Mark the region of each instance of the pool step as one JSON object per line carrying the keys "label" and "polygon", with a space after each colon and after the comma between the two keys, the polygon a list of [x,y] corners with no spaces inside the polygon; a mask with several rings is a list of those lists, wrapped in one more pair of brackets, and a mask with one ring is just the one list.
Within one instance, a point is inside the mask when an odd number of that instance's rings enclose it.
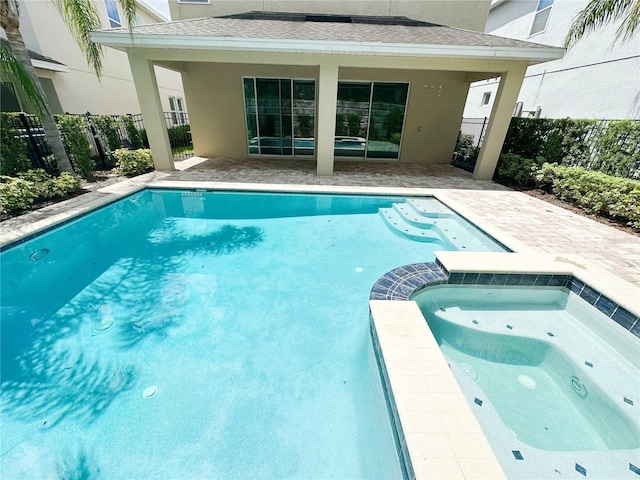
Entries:
{"label": "pool step", "polygon": [[399,235],[416,241],[434,243],[443,243],[438,231],[425,221],[420,225],[409,223],[399,211],[393,207],[389,208],[380,208],[379,213],[389,228],[395,233]]}
{"label": "pool step", "polygon": [[435,200],[436,204],[431,203],[429,199],[423,200],[409,200],[405,203],[394,203],[391,208],[380,208],[379,212],[389,228],[398,234],[416,241],[427,242],[439,242],[444,249],[466,251],[483,251],[492,250],[491,246],[492,242],[488,244],[476,236],[477,234],[472,227],[459,220],[454,212]]}
{"label": "pool step", "polygon": [[422,216],[431,218],[436,217],[455,217],[455,212],[434,198],[423,198],[421,199],[408,199],[407,202],[400,205],[406,205],[406,208],[412,210],[417,214]]}

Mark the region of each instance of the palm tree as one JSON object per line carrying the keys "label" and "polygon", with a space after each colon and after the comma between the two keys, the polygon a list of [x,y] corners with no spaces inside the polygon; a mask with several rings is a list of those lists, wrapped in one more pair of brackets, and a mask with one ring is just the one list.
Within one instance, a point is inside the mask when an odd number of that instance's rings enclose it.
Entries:
{"label": "palm tree", "polygon": [[620,39],[624,42],[630,40],[640,26],[640,0],[591,0],[587,5],[578,15],[572,24],[565,39],[565,47],[569,48],[573,45],[585,35],[605,24],[616,21],[622,18],[622,23],[616,32],[616,41]]}
{"label": "palm tree", "polygon": [[[47,141],[51,148],[60,171],[74,172],[65,150],[61,136],[47,102],[45,93],[33,66],[20,31],[19,5],[17,0],[0,0],[0,25],[5,31],[11,51],[2,48],[0,58],[2,68],[13,73],[28,98],[33,101],[40,116]],[[51,0],[54,4],[85,55],[87,62],[100,80],[102,69],[102,47],[90,40],[90,32],[102,28],[99,15],[91,0]],[[129,29],[133,27],[136,11],[136,0],[118,0],[122,8]]]}

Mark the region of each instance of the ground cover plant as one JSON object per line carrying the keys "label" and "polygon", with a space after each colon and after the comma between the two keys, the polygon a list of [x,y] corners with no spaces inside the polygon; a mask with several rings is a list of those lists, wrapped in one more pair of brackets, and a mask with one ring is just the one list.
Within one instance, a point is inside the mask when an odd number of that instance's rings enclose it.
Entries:
{"label": "ground cover plant", "polygon": [[14,176],[0,175],[0,215],[4,216],[27,210],[36,205],[53,200],[66,198],[81,190],[81,179],[67,172],[62,173],[55,178],[42,169],[33,169],[25,172],[21,172]]}

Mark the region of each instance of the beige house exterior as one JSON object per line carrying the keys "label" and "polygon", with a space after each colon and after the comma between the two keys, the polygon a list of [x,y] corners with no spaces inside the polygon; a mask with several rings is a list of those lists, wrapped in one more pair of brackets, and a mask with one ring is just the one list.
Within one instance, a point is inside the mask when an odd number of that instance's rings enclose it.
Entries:
{"label": "beige house exterior", "polygon": [[[36,72],[41,79],[53,113],[128,114],[140,113],[140,107],[126,53],[104,48],[103,74],[100,82],[88,65],[83,54],[51,1],[20,1],[21,31],[27,47],[30,51]],[[184,112],[186,111],[181,74],[162,68],[157,68],[156,72],[163,111],[178,110],[178,98]],[[125,19],[116,0],[93,0],[105,29],[119,24],[114,20]],[[138,2],[137,19],[141,25],[160,23],[168,21],[163,15],[143,3]],[[12,110],[31,112],[31,106],[20,98],[13,105]],[[15,89],[5,83],[10,80],[3,78],[3,104],[8,105],[6,95]],[[117,12],[107,10],[108,5]]]}
{"label": "beige house exterior", "polygon": [[[134,27],[133,36],[124,30],[94,32],[93,38],[100,43],[128,53],[157,170],[174,169],[166,132],[158,121],[162,102],[154,66],[163,66],[181,71],[190,115],[194,154],[207,157],[284,157],[315,162],[318,175],[332,175],[335,161],[355,159],[427,163],[450,163],[470,82],[500,76],[500,84],[474,178],[491,179],[527,66],[562,57],[564,50],[396,16],[367,16],[343,13],[347,5],[358,6],[365,2],[344,2],[337,15],[277,12],[260,12],[184,20],[159,25]],[[188,5],[171,4],[172,11],[184,15]],[[303,2],[295,7],[319,5],[326,2]],[[433,2],[423,2],[427,9]]]}

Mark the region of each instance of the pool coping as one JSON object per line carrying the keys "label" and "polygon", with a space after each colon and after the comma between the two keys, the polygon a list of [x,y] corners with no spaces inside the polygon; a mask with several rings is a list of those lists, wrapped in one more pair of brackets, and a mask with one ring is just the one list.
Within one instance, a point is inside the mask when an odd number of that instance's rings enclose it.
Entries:
{"label": "pool coping", "polygon": [[[629,334],[639,346],[640,331],[630,331],[635,327],[640,329],[639,308],[631,299],[640,297],[640,289],[605,270],[571,255],[491,252],[487,253],[436,251],[437,262],[398,267],[382,276],[372,289],[370,303],[370,327],[399,457],[407,479],[448,478],[506,478],[482,430],[420,310],[411,296],[427,287],[451,283],[455,285],[505,285],[511,274],[520,286],[521,277],[530,276],[528,284],[535,288],[536,280],[544,277],[544,286],[554,285],[567,288],[602,311],[602,305],[596,305],[598,297],[580,295],[588,288],[623,307],[635,316],[632,326],[625,326],[612,318],[614,310],[605,313],[611,320],[611,324],[601,326],[600,335],[606,336],[612,328],[612,334]],[[626,356],[635,354],[630,348]]]}
{"label": "pool coping", "polygon": [[[392,300],[370,300],[371,334],[391,408],[397,412],[399,437],[395,441],[408,479],[449,478],[506,478],[475,416],[472,412],[415,302]],[[577,255],[535,254],[529,247],[460,204],[443,189],[424,188],[372,187],[313,185],[249,184],[245,183],[160,180],[142,184],[124,182],[99,190],[106,195],[12,231],[0,233],[0,249],[8,248],[144,189],[163,189],[297,193],[381,195],[418,197],[433,196],[510,249],[510,253],[436,252],[437,259],[449,273],[524,273],[573,275],[638,316],[638,308],[631,299],[640,297],[640,289],[601,268],[590,265]],[[392,424],[396,421],[391,411],[389,419]]]}

